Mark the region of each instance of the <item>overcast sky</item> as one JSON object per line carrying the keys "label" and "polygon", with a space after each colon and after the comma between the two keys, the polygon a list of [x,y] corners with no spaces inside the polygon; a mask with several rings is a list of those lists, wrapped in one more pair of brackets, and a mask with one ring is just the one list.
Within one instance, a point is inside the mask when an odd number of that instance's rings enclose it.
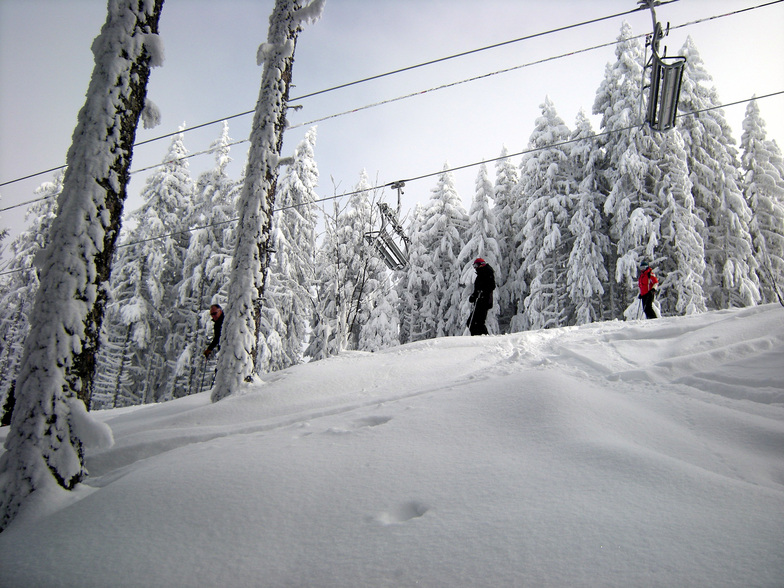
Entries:
{"label": "overcast sky", "polygon": [[[498,157],[504,144],[512,154],[524,150],[545,96],[549,96],[570,128],[581,107],[589,114],[607,63],[615,61],[614,47],[604,47],[318,122],[316,157],[321,175],[320,197],[353,189],[363,168],[378,185],[439,172],[447,161],[452,168]],[[300,33],[295,58],[292,98],[416,64],[637,8],[634,0],[328,0],[322,19]],[[63,164],[93,67],[90,45],[106,18],[106,0],[0,0],[0,183]],[[192,126],[254,110],[262,69],[255,64],[256,49],[265,39],[274,0],[165,0],[160,28],[165,48],[165,66],[153,70],[147,95],[163,111],[161,126],[138,132],[137,142],[175,132],[181,123]],[[657,8],[657,19],[674,27],[663,43],[673,55],[691,34],[724,104],[784,90],[784,2],[679,28],[686,23],[765,4],[767,0],[683,0]],[[302,109],[289,115],[292,126],[375,103],[615,41],[625,18],[639,35],[653,29],[649,9],[573,29],[507,45],[302,100]],[[0,209],[32,199],[35,188],[52,177],[48,174],[0,187]],[[770,137],[784,142],[784,95],[758,102]],[[166,139],[136,147],[133,170],[160,163],[172,140]],[[409,182],[405,190],[403,212],[428,199],[438,177]],[[218,124],[185,134],[185,144],[190,152],[204,151],[222,130]],[[455,173],[463,202],[471,204],[478,167]],[[234,140],[248,139],[250,115],[230,119],[230,134]],[[746,103],[724,110],[739,142]],[[127,211],[141,205],[138,195],[149,172],[134,174]],[[24,208],[0,213],[0,225],[18,229]],[[245,162],[246,143],[233,147],[233,176],[238,177]],[[210,155],[189,159],[193,178],[214,164]],[[285,151],[291,152],[308,128],[304,126],[287,131]]]}

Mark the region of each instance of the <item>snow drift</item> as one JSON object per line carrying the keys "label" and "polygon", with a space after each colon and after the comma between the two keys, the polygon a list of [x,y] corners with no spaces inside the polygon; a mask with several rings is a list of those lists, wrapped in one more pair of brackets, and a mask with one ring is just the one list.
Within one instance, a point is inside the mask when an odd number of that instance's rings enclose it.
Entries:
{"label": "snow drift", "polygon": [[356,352],[266,375],[264,384],[211,405],[208,393],[166,403],[94,413],[113,430],[115,445],[88,455],[89,478],[73,492],[56,491],[39,497],[0,537],[0,586],[583,586],[781,586],[784,566],[784,308],[768,306],[652,321],[616,322],[481,338],[455,337],[419,342],[372,354]]}

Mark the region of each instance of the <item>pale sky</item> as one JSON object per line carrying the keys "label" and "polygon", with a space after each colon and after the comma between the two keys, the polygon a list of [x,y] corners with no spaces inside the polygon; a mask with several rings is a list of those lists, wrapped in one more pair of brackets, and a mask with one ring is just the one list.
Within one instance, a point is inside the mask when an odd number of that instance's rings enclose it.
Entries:
{"label": "pale sky", "polygon": [[[319,197],[352,190],[362,169],[378,184],[440,172],[447,161],[452,168],[498,157],[504,144],[512,154],[524,150],[546,95],[570,129],[580,108],[590,114],[607,63],[616,60],[611,46],[446,88],[318,123],[316,158],[321,176]],[[634,0],[327,0],[323,18],[300,33],[295,58],[292,98],[397,69],[637,8]],[[106,18],[106,0],[0,0],[0,183],[62,165],[93,68],[90,45]],[[175,132],[183,122],[190,127],[255,109],[262,69],[255,62],[256,48],[265,41],[273,0],[165,0],[160,29],[165,49],[165,66],[153,70],[147,95],[162,110],[162,124],[151,130],[138,130],[137,142]],[[761,0],[681,0],[656,9],[658,20],[674,27],[662,44],[674,55],[691,35],[724,104],[784,90],[784,3]],[[649,33],[653,25],[649,9],[559,33],[549,34],[303,100],[302,109],[289,115],[291,126],[372,104],[614,41],[625,18],[637,34]],[[784,147],[784,95],[758,101],[770,137]],[[36,187],[52,178],[48,174],[0,187],[0,209],[30,200]],[[136,147],[133,170],[159,163],[168,150],[170,138]],[[437,175],[407,184],[402,212],[428,200]],[[219,123],[184,135],[189,152],[204,151],[221,132]],[[478,166],[455,173],[458,189],[467,208],[471,203]],[[724,109],[739,143],[746,103]],[[231,138],[240,140],[248,138],[251,115],[229,120]],[[133,175],[127,212],[141,205],[138,195],[150,171]],[[0,212],[0,225],[19,230],[25,208]],[[232,148],[232,175],[239,178],[247,148],[247,143]],[[189,159],[193,179],[215,163],[210,155]],[[308,128],[288,130],[284,150],[289,154]],[[683,24],[757,6],[761,8],[680,28]],[[495,163],[489,165],[491,178],[495,178]],[[597,132],[600,119],[591,117]]]}

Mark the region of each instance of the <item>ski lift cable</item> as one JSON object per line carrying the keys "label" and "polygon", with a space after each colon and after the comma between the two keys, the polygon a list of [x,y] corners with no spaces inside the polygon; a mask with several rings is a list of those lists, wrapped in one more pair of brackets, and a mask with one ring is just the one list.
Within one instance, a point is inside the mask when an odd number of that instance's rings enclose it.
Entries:
{"label": "ski lift cable", "polygon": [[[380,106],[427,94],[433,92],[484,79],[552,61],[607,47],[617,45],[617,39],[610,42],[558,55],[480,75],[469,78],[414,92],[401,96],[380,101],[346,111],[326,116],[306,122],[291,125],[288,129],[294,129],[341,117],[347,115]],[[643,34],[632,38],[639,38],[647,36]]]}
{"label": "ski lift cable", "polygon": [[[435,64],[516,43],[592,24],[624,16],[647,9],[647,7],[638,7],[627,11],[593,19],[544,31],[518,38],[436,59],[358,80],[300,96],[291,100],[293,102],[363,83],[375,80]],[[662,5],[671,4],[680,0],[667,0],[660,3]]]}
{"label": "ski lift cable", "polygon": [[[638,7],[627,11],[568,25],[510,40],[466,51],[439,58],[418,64],[405,67],[342,84],[289,99],[289,103],[296,102],[320,95],[424,67],[508,45],[604,21],[639,12],[645,8]],[[249,110],[189,127],[142,141],[136,142],[133,147],[140,146],[175,136],[180,133],[188,132],[230,120],[254,114],[255,110]],[[0,183],[0,187],[63,169],[65,164],[51,169],[30,174],[26,176]],[[664,5],[680,1],[681,0],[666,0],[659,4]],[[784,0],[774,0],[779,2]]]}
{"label": "ski lift cable", "polygon": [[[569,144],[583,140],[592,140],[631,130],[640,127],[639,123],[622,128],[568,140],[540,147],[525,150],[518,152],[434,172],[371,187],[313,200],[309,202],[289,205],[276,208],[272,210],[272,214],[286,210],[292,209],[339,199],[365,192],[391,187],[400,182],[411,182],[438,176],[444,173],[448,173],[516,157],[555,147]],[[116,249],[128,247],[141,243],[164,239],[226,224],[234,223],[239,221],[238,217],[223,221],[157,236],[132,242],[119,244]],[[699,114],[768,98],[784,95],[784,90],[776,92],[723,104],[685,113],[681,113],[678,117],[694,116]],[[31,268],[21,268],[7,271],[0,271],[0,277],[26,271]]]}
{"label": "ski lift cable", "polygon": [[[521,65],[476,77],[433,88],[387,100],[345,112],[331,115],[326,117],[305,123],[298,124],[288,128],[295,128],[334,118],[376,106],[427,93],[432,91],[457,85],[470,81],[487,77],[500,73],[502,73],[548,61],[570,56],[610,45],[615,45],[617,41],[574,51],[553,57],[545,58],[541,60]],[[139,169],[131,171],[131,175],[163,166],[174,161],[179,161],[200,155],[212,153],[215,150],[211,148],[199,151],[178,158]],[[36,198],[1,208],[0,213],[30,205],[51,198],[51,196],[44,196],[40,198]],[[724,104],[723,106],[733,106],[746,103],[754,98],[750,98]],[[758,96],[757,99],[771,98],[779,95],[783,92],[775,92],[761,96]],[[248,142],[248,139],[243,139],[227,144],[230,147]],[[688,116],[698,114],[705,111],[694,111],[696,112],[683,113],[678,116]],[[58,168],[54,168],[45,172],[39,172],[42,174],[62,169],[67,166],[63,166]],[[680,28],[700,21],[693,21],[689,23],[670,28]],[[634,38],[639,38],[647,36],[647,33],[635,36]],[[784,2],[784,0],[775,0],[770,4],[775,4],[780,2]],[[520,153],[507,156],[512,157],[526,153],[525,151]],[[497,159],[485,160],[485,162],[492,162],[502,158],[495,158]],[[712,107],[705,110],[713,110],[721,107]],[[471,167],[478,164],[469,164],[463,167]],[[431,174],[422,177],[430,177],[438,174]],[[333,195],[325,199],[328,200],[335,198]],[[357,192],[351,192],[344,195],[348,196]],[[392,187],[391,184],[382,187]],[[743,9],[747,11],[752,9]],[[464,168],[455,168],[459,170]],[[20,178],[20,180],[28,178]]]}
{"label": "ski lift cable", "polygon": [[[610,42],[519,65],[459,81],[370,104],[350,110],[290,126],[289,130],[340,117],[383,105],[422,95],[439,90],[540,64],[610,46],[617,44],[617,39]],[[696,20],[670,27],[670,30],[682,28],[725,17],[730,16],[784,2],[784,0],[773,0],[768,3]],[[255,111],[247,111],[221,119],[182,129],[172,133],[134,144],[137,146],[173,136],[253,113]],[[64,169],[67,166],[63,165],[1,183],[0,187]],[[0,209],[0,213],[41,201],[46,197],[26,201]],[[166,162],[131,171],[131,175],[159,167]],[[190,154],[178,159],[184,159],[213,152],[209,149]],[[328,89],[293,99],[298,100],[330,91],[332,89]],[[248,138],[228,144],[232,146],[248,142]],[[361,80],[333,88],[337,89],[360,83]],[[631,37],[635,39],[647,37],[649,32]],[[368,79],[375,79],[391,74],[381,74]],[[504,43],[490,46],[490,48],[510,43],[515,41],[509,41]],[[410,66],[409,70],[419,66]],[[672,2],[680,0],[669,0]],[[478,49],[473,52],[482,50]]]}
{"label": "ski lift cable", "polygon": [[[565,31],[628,15],[647,9],[646,7],[638,7],[630,10],[556,28],[466,51],[390,71],[316,91],[289,99],[289,104],[331,92],[421,68],[508,45]],[[254,113],[254,110],[248,110],[231,116],[225,117],[184,129],[182,132],[198,129],[227,120],[249,115]],[[135,145],[141,145],[173,136],[177,134],[176,132],[139,142]],[[681,0],[667,0],[659,3],[663,5],[674,3]]]}
{"label": "ski lift cable", "polygon": [[[433,92],[484,79],[498,75],[595,50],[616,45],[617,40],[581,49],[558,55],[476,76],[427,89],[369,104],[356,108],[287,127],[287,130],[299,128],[330,120],[380,106],[427,94]],[[175,161],[179,161],[214,152],[212,148],[193,153],[174,159],[131,171],[130,175],[158,168]],[[20,181],[44,174],[64,169],[65,165],[7,182],[0,186]],[[4,208],[0,208],[1,212],[28,205],[43,200],[45,197],[24,202]],[[229,147],[249,142],[248,138],[228,143]],[[631,38],[644,38],[648,33],[637,35]],[[199,127],[191,127],[180,132],[185,132]],[[167,136],[175,136],[181,133],[174,133]]]}
{"label": "ski lift cable", "polygon": [[[289,102],[299,101],[307,98],[425,66],[518,42],[626,15],[643,10],[647,10],[648,6],[640,6],[629,11],[582,22],[460,53],[355,81],[290,99]],[[391,99],[386,100],[288,127],[294,129],[368,109],[470,82],[594,50],[617,44],[617,39],[611,42],[586,48],[497,71]],[[177,131],[135,143],[134,147],[146,144],[251,114],[256,111],[251,110],[181,129]],[[784,0],[772,0],[766,3],[700,19],[669,27],[670,31],[726,17],[732,16],[784,2]],[[66,165],[59,166],[0,183],[1,187],[64,169]],[[37,199],[0,209],[1,212],[34,203],[42,199]],[[131,171],[132,174],[160,167],[163,162],[149,167]],[[211,149],[187,155],[182,159],[210,153]],[[657,3],[657,7],[680,1],[681,0],[668,0]],[[249,139],[244,139],[230,144],[230,146],[245,143]],[[650,34],[646,33],[631,37],[636,38],[646,37]]]}

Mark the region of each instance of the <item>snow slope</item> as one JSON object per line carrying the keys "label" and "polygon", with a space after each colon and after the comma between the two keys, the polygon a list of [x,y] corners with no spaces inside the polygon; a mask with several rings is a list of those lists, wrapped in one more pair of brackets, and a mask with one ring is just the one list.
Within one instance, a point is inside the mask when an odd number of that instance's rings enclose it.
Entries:
{"label": "snow slope", "polygon": [[45,491],[0,537],[0,586],[142,587],[351,586],[592,586],[783,586],[784,574],[784,307],[770,306],[640,322],[617,322],[482,338],[457,337],[420,342],[372,354],[350,353],[265,376],[265,383],[212,405],[207,393],[164,404],[95,413],[114,430],[115,446],[87,457],[91,478],[75,492]]}

